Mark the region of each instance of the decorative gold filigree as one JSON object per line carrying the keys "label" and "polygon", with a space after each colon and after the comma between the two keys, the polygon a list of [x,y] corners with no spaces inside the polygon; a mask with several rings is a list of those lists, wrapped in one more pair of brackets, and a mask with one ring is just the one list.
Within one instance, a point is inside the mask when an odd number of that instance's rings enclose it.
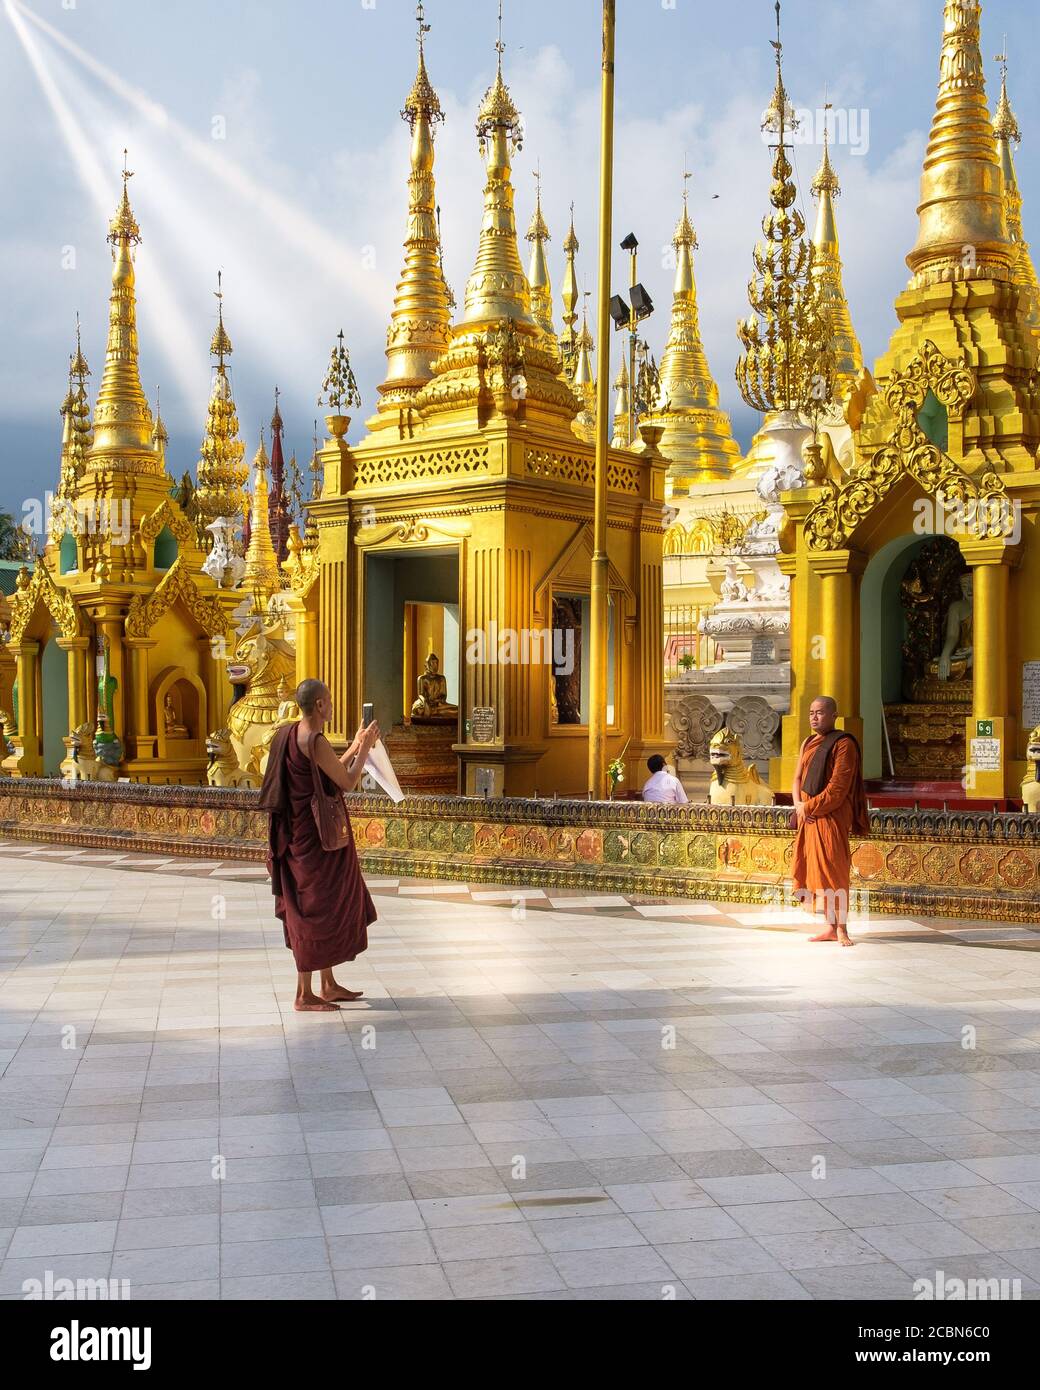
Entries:
{"label": "decorative gold filigree", "polygon": [[856,467],[841,485],[826,479],[822,486],[825,495],[806,516],[805,535],[809,550],[825,551],[843,548],[864,518],[869,515],[900,477],[908,473],[925,492],[947,506],[974,506],[976,535],[1009,535],[1012,522],[1010,506],[1000,505],[1006,498],[1006,487],[996,474],[988,470],[978,481],[964,472],[953,459],[928,439],[918,420],[929,390],[946,409],[950,422],[959,423],[976,389],[976,378],[963,359],[947,359],[933,342],[926,341],[917,355],[902,372],[894,372],[884,390],[885,402],[898,422],[891,438],[865,463]]}
{"label": "decorative gold filigree", "polygon": [[82,635],[78,610],[70,595],[57,587],[43,560],[39,560],[28,583],[20,583],[9,601],[12,612],[8,645],[14,649],[21,644],[27,627],[38,605],[41,601],[57,623],[64,639]]}
{"label": "decorative gold filigree", "polygon": [[179,598],[195,621],[207,635],[225,634],[229,625],[222,609],[216,601],[206,598],[198,589],[185,564],[183,556],[179,556],[150,596],[139,594],[131,602],[125,624],[126,637],[146,637],[154,625],[172,605]]}

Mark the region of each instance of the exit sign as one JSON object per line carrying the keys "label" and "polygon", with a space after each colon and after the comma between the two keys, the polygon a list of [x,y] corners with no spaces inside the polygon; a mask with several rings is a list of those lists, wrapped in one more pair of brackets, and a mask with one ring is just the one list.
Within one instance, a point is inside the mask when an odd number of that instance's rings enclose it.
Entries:
{"label": "exit sign", "polygon": [[977,737],[993,737],[994,729],[994,725],[993,720],[976,720],[976,727]]}

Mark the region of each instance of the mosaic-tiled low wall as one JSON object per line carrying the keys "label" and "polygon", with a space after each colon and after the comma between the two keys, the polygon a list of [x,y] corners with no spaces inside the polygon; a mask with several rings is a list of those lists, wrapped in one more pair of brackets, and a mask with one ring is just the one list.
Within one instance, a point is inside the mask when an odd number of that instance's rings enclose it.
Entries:
{"label": "mosaic-tiled low wall", "polygon": [[[790,809],[768,807],[728,808],[425,797],[409,798],[396,808],[385,797],[348,797],[356,840],[366,872],[461,881],[583,889],[742,902],[773,901],[789,875],[793,838]],[[1040,817],[886,809],[871,812],[872,836],[854,847],[854,887],[865,892],[871,911],[1040,923]],[[256,809],[257,792],[192,787],[83,784],[69,788],[54,780],[0,779],[0,834],[94,847],[263,861],[267,817]]]}

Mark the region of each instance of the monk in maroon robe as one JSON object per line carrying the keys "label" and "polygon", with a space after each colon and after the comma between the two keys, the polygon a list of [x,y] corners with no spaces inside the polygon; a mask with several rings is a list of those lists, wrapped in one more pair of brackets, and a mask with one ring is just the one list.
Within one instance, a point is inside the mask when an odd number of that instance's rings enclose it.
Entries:
{"label": "monk in maroon robe", "polygon": [[[342,757],[337,757],[322,730],[333,712],[329,690],[321,681],[310,679],[303,681],[294,695],[302,716],[300,722],[282,727],[273,739],[259,805],[270,813],[268,866],[275,898],[275,911],[283,925],[286,946],[293,952],[299,976],[294,1008],[299,1011],[336,1011],[340,1002],[360,999],[362,992],[349,990],[334,980],[333,967],[353,960],[367,948],[367,927],[378,916],[364,880],[351,834],[344,848],[332,851],[323,848],[311,803],[315,788],[311,762],[312,754],[326,793],[354,790],[362,776],[367,754],[380,735],[377,723],[362,727]],[[319,994],[312,990],[312,972],[320,971]]]}

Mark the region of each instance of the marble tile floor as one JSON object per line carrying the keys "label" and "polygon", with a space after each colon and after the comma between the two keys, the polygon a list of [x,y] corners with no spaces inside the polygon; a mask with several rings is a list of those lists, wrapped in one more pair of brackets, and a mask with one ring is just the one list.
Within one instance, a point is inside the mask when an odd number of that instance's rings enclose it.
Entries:
{"label": "marble tile floor", "polygon": [[333,1016],[292,1012],[293,968],[259,867],[0,843],[0,860],[0,1298],[19,1300],[31,1279],[125,1280],[135,1299],[910,1299],[919,1277],[1008,1279],[1025,1300],[1040,1297],[1040,965],[1033,932],[999,923],[861,922],[855,951],[810,944],[798,913],[565,892],[460,885],[424,894],[420,880],[372,879],[379,915],[367,954],[339,974],[366,997]]}

